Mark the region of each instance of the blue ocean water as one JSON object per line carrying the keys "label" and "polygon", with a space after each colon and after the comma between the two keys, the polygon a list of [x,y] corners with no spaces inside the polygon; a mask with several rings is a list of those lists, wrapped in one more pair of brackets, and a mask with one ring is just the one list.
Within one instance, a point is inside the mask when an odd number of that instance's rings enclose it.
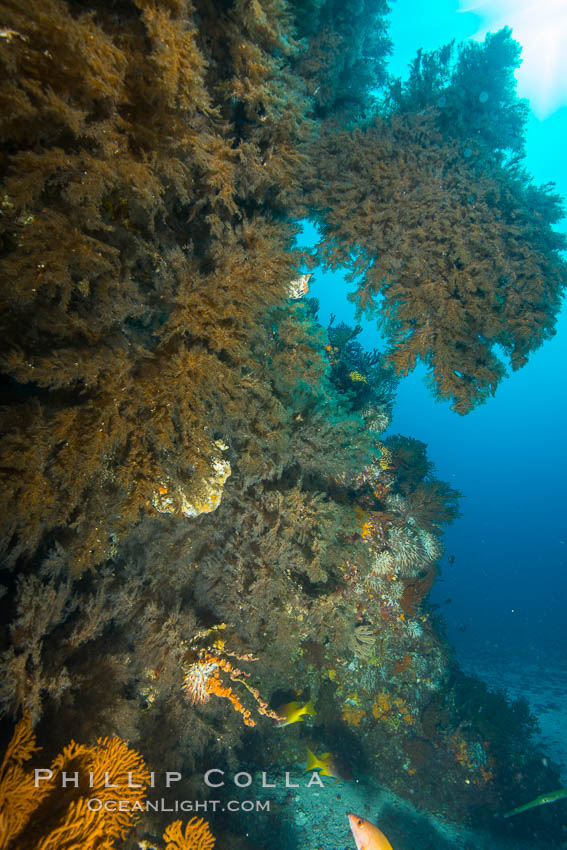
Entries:
{"label": "blue ocean water", "polygon": [[[502,382],[495,397],[463,418],[451,411],[448,404],[435,402],[424,383],[425,369],[421,367],[400,382],[391,433],[410,435],[427,443],[429,456],[435,463],[439,477],[463,492],[462,516],[445,534],[446,554],[431,599],[441,607],[450,639],[462,656],[495,652],[502,660],[516,659],[561,663],[567,642],[565,607],[567,596],[567,530],[565,488],[567,465],[564,443],[567,429],[565,370],[567,359],[567,310],[564,306],[558,322],[556,336],[531,356],[528,365]],[[394,48],[389,70],[403,77],[418,48],[433,50],[454,39],[458,42],[483,37],[486,31],[508,24],[521,44],[524,36],[522,67],[518,73],[518,95],[530,98],[525,165],[537,183],[555,182],[558,193],[567,198],[567,160],[562,151],[567,131],[567,89],[561,38],[567,27],[567,10],[560,14],[559,3],[539,4],[537,20],[530,19],[527,2],[489,2],[470,4],[441,0],[421,5],[413,0],[398,0],[392,7],[390,32]],[[325,326],[333,313],[339,321],[355,324],[355,308],[346,299],[348,288],[341,273],[317,273],[310,293],[320,299],[320,320]],[[381,337],[372,323],[362,320],[363,331],[358,339],[366,348],[383,347]],[[317,236],[307,224],[302,242],[311,245]],[[557,228],[567,231],[565,219]]]}

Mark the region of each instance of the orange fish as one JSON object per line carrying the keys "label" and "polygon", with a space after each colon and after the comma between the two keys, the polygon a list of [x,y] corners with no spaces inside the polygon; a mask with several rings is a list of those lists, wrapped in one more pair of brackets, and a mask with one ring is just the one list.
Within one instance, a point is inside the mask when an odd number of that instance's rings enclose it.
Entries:
{"label": "orange fish", "polygon": [[393,850],[392,846],[384,834],[374,825],[367,820],[348,812],[348,817],[350,825],[356,844],[357,850]]}

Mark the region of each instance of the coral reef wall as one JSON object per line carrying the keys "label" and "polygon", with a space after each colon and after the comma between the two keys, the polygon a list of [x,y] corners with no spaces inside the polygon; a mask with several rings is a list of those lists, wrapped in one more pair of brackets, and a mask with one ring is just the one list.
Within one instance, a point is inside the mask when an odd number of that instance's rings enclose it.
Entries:
{"label": "coral reef wall", "polygon": [[[551,192],[534,188],[517,164],[522,110],[513,104],[506,74],[515,55],[507,35],[491,45],[503,69],[499,96],[508,129],[500,147],[491,136],[469,145],[466,127],[443,123],[439,97],[454,105],[468,67],[479,68],[489,51],[421,57],[407,86],[387,80],[386,3],[379,1],[286,3],[282,0],[82,2],[3,2],[0,37],[2,426],[0,708],[29,743],[28,719],[51,760],[73,739],[91,753],[110,736],[129,741],[150,769],[182,770],[184,794],[204,793],[198,778],[210,764],[278,769],[302,759],[305,744],[349,747],[369,775],[428,807],[458,818],[510,808],[521,795],[535,796],[542,776],[556,779],[529,742],[530,718],[503,699],[492,703],[494,722],[478,717],[492,697],[462,677],[426,600],[442,555],[442,529],[457,516],[458,493],[437,478],[422,443],[405,436],[387,436],[397,377],[421,358],[430,365],[436,392],[464,412],[493,391],[503,372],[498,345],[516,368],[551,331],[565,275],[553,226],[560,204]],[[388,356],[361,349],[357,327],[319,325],[301,253],[294,249],[295,220],[306,213],[319,219],[323,233],[322,258],[366,273],[355,298],[384,321],[392,343]],[[315,704],[313,726],[273,729],[278,707],[301,696]],[[33,834],[49,840],[58,813],[40,811]],[[144,821],[150,839],[159,838],[166,824],[157,815]],[[379,113],[371,92],[383,89]]]}

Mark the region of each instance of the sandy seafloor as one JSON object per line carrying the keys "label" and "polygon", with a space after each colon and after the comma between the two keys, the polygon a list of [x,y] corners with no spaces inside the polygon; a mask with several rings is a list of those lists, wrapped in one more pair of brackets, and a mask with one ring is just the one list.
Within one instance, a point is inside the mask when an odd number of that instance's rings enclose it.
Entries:
{"label": "sandy seafloor", "polygon": [[[266,819],[265,848],[277,846],[277,850],[356,850],[345,813],[352,811],[377,823],[388,837],[394,850],[567,850],[567,800],[552,804],[555,808],[554,814],[565,812],[564,840],[551,844],[532,835],[523,842],[459,826],[439,816],[420,811],[387,790],[366,782],[352,782],[337,784],[325,778],[325,788],[305,788],[305,774],[290,768],[289,781],[301,785],[297,790],[286,790],[279,781],[278,788],[264,793],[278,813],[280,827],[276,844],[269,835],[274,822],[269,815]],[[541,727],[536,740],[547,756],[562,767],[562,781],[567,786],[567,658],[552,666],[544,659],[527,663],[520,658],[497,662],[487,657],[460,659],[464,670],[479,676],[493,689],[506,691],[509,699],[526,698]]]}
{"label": "sandy seafloor", "polygon": [[[563,657],[541,654],[537,657],[510,656],[505,659],[498,660],[487,655],[460,657],[461,665],[466,673],[475,674],[483,680],[494,690],[504,690],[510,699],[526,698],[537,720],[540,728],[536,740],[548,757],[561,768],[562,783],[567,787],[567,650]],[[565,820],[567,826],[567,803],[565,803]]]}
{"label": "sandy seafloor", "polygon": [[[367,818],[378,825],[391,842],[393,850],[565,850],[567,846],[567,830],[563,841],[559,844],[536,839],[532,834],[526,842],[520,842],[515,838],[500,837],[452,823],[439,816],[420,811],[407,802],[388,791],[362,782],[352,782],[335,785],[332,780],[325,779],[325,788],[305,788],[305,774],[291,771],[288,780],[300,784],[300,789],[292,792],[279,788],[265,795],[271,800],[271,811],[278,810],[280,818],[277,839],[273,835],[273,820],[267,815],[265,835],[260,837],[255,828],[256,846],[268,850],[356,850],[346,815],[350,811]],[[260,817],[254,813],[248,817]]]}

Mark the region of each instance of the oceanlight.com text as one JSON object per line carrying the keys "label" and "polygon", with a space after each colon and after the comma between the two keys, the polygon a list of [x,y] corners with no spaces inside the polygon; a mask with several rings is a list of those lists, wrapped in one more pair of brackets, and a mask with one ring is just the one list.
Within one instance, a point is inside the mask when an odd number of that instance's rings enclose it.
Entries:
{"label": "oceanlight.com text", "polygon": [[88,810],[96,812],[128,812],[132,813],[151,812],[164,812],[177,813],[196,812],[211,813],[219,811],[255,813],[256,812],[270,812],[270,800],[229,800],[224,802],[217,800],[193,801],[195,800],[167,801],[163,798],[156,800],[135,801],[127,800],[102,800],[93,796],[87,802]]}

